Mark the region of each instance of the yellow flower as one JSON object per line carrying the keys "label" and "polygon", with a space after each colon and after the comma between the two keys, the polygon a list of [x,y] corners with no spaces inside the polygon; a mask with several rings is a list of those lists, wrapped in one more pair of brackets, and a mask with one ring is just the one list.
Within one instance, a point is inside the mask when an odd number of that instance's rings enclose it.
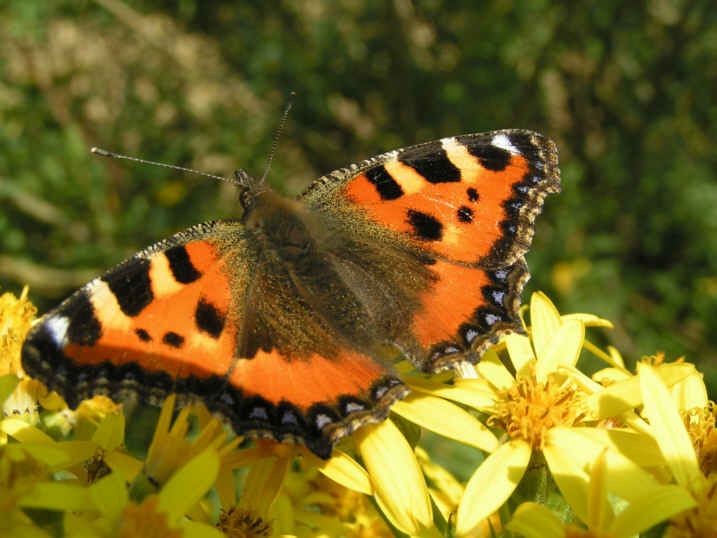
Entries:
{"label": "yellow flower", "polygon": [[[643,413],[649,422],[651,431],[674,481],[690,495],[697,506],[672,518],[666,536],[677,538],[692,536],[712,536],[717,525],[717,475],[711,469],[712,450],[705,451],[705,446],[711,447],[715,436],[712,404],[707,403],[702,409],[680,410],[680,403],[687,401],[698,404],[706,399],[706,393],[699,377],[693,376],[685,380],[687,387],[693,387],[696,400],[682,398],[684,391],[679,388],[672,393],[649,364],[641,363],[638,370],[644,403]],[[702,462],[709,474],[703,472],[698,454],[702,457]],[[685,420],[690,423],[686,427]]]}
{"label": "yellow flower", "polygon": [[81,509],[97,514],[92,518],[67,514],[65,520],[65,535],[70,536],[84,536],[97,538],[224,538],[223,534],[212,526],[185,518],[208,491],[215,479],[219,468],[219,454],[210,446],[178,468],[156,494],[148,495],[139,501],[131,500],[124,481],[117,473],[112,473],[100,479],[87,489],[87,504]]}
{"label": "yellow flower", "polygon": [[587,314],[560,315],[550,301],[541,292],[532,295],[530,307],[531,319],[530,338],[522,335],[507,335],[505,342],[515,376],[501,361],[494,348],[486,352],[474,371],[469,368],[463,369],[463,375],[473,375],[472,379],[456,379],[453,384],[439,389],[434,387],[434,392],[459,401],[489,415],[488,423],[503,430],[509,441],[494,450],[478,468],[467,484],[456,515],[456,532],[460,537],[473,533],[481,522],[500,507],[511,495],[520,482],[534,451],[543,450],[548,435],[552,429],[562,426],[574,426],[592,421],[586,401],[590,391],[600,385],[587,383],[575,367],[583,345],[585,325],[610,326],[609,322]]}
{"label": "yellow flower", "polygon": [[154,490],[168,480],[174,472],[188,461],[209,448],[217,450],[222,458],[229,455],[242,440],[238,437],[227,443],[228,436],[219,420],[214,417],[206,423],[196,438],[191,442],[187,437],[189,426],[188,416],[197,409],[190,407],[184,407],[172,424],[172,414],[177,396],[173,394],[166,398],[162,408],[141,474],[137,476],[133,485],[133,493],[141,497]]}
{"label": "yellow flower", "polygon": [[[616,493],[609,486],[616,481],[610,479],[610,465],[607,458],[608,448],[602,448],[593,462],[587,468],[572,460],[569,453],[564,453],[562,482],[571,481],[569,493],[566,497],[575,512],[586,525],[587,531],[573,524],[567,525],[552,511],[545,506],[532,502],[523,503],[515,511],[512,519],[507,526],[508,530],[529,538],[576,538],[582,536],[586,538],[629,538],[694,505],[694,501],[679,487],[662,485],[653,480],[641,484],[633,490],[634,496],[621,499],[620,513],[616,515],[613,507],[614,499],[610,494]],[[646,472],[629,461],[627,465],[615,466],[612,470],[618,481],[626,481]],[[564,433],[580,436],[581,433],[568,431]]]}
{"label": "yellow flower", "polygon": [[25,337],[31,326],[36,314],[36,308],[27,299],[28,287],[25,286],[19,299],[10,293],[4,293],[0,298],[0,377],[9,374],[22,374],[22,369],[20,363],[20,350]]}
{"label": "yellow flower", "polygon": [[19,508],[21,499],[32,491],[36,483],[48,479],[50,470],[47,460],[53,462],[56,455],[52,453],[48,454],[39,446],[35,445],[30,448],[26,448],[18,444],[0,446],[0,536],[23,536],[22,532],[26,531],[31,535],[27,527],[34,527],[31,521]]}
{"label": "yellow flower", "polygon": [[284,488],[277,500],[271,513],[275,534],[289,533],[312,536],[316,535],[343,536],[347,538],[392,537],[392,533],[367,495],[346,487],[330,479],[316,468],[310,458],[299,458],[298,466],[294,466],[292,471],[288,473]]}
{"label": "yellow flower", "polygon": [[464,491],[464,486],[448,471],[443,467],[430,460],[429,454],[420,446],[415,449],[417,458],[425,476],[430,481],[431,485],[428,489],[432,499],[440,511],[445,521],[448,521],[455,512],[457,508]]}

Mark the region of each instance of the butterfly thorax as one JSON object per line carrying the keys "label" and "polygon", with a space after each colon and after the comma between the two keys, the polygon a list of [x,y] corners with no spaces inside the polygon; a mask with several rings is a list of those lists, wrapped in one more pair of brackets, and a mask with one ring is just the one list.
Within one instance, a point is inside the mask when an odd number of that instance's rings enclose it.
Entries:
{"label": "butterfly thorax", "polygon": [[249,199],[242,221],[245,241],[238,245],[234,243],[225,247],[228,258],[254,259],[255,273],[243,278],[237,294],[237,310],[243,310],[237,356],[252,356],[260,350],[278,349],[287,356],[301,359],[316,354],[331,357],[348,347],[371,355],[387,342],[394,342],[408,334],[408,323],[418,306],[417,294],[430,286],[433,276],[426,265],[431,261],[420,257],[410,245],[390,232],[379,230],[359,214],[348,216],[342,208],[320,212],[313,211],[302,201],[289,199],[267,189]]}
{"label": "butterfly thorax", "polygon": [[301,202],[283,197],[270,190],[265,190],[253,198],[251,204],[247,206],[242,220],[246,229],[252,232],[254,237],[264,244],[264,248],[276,254],[280,260],[287,262],[298,262],[315,250],[315,242],[320,239],[320,227],[315,216],[313,216]]}

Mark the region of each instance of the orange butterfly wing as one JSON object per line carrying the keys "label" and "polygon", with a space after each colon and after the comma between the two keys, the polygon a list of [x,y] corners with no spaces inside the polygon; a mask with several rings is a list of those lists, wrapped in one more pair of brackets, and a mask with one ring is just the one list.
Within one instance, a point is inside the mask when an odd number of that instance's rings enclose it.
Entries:
{"label": "orange butterfly wing", "polygon": [[328,198],[337,197],[361,208],[368,218],[410,239],[416,246],[436,259],[431,269],[437,277],[435,284],[420,294],[421,307],[413,314],[412,335],[420,350],[414,359],[424,370],[439,371],[462,359],[475,361],[489,345],[509,331],[522,331],[518,313],[521,289],[530,276],[523,257],[532,242],[535,218],[541,210],[545,195],[560,191],[557,149],[553,142],[536,133],[520,130],[505,130],[447,138],[390,152],[327,175],[308,188],[303,196],[318,209]]}
{"label": "orange butterfly wing", "polygon": [[220,251],[222,238],[227,234],[242,235],[239,222],[214,222],[201,224],[142,251],[77,291],[31,330],[23,347],[23,365],[27,372],[64,396],[71,408],[92,395],[103,394],[119,400],[134,396],[158,405],[171,392],[201,399],[211,411],[222,414],[238,433],[265,435],[300,440],[321,457],[329,457],[334,442],[363,424],[385,417],[392,402],[406,393],[406,389],[382,364],[350,348],[330,360],[317,354],[294,361],[276,349],[253,346],[248,352],[241,353],[242,312],[233,307],[232,300],[251,284],[253,268],[248,263],[230,269]]}

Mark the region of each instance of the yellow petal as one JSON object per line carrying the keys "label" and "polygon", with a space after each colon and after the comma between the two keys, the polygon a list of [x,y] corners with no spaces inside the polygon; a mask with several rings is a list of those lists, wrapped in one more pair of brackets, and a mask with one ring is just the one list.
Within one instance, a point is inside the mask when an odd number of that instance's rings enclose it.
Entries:
{"label": "yellow petal", "polygon": [[515,382],[513,376],[505,367],[493,349],[492,348],[485,352],[481,360],[476,367],[481,376],[489,382],[498,390],[505,390],[511,387]]}
{"label": "yellow petal", "polygon": [[128,492],[123,479],[118,473],[112,473],[101,478],[91,486],[88,489],[94,505],[107,519],[114,521],[119,517],[126,505],[129,499]]}
{"label": "yellow petal", "polygon": [[306,535],[316,537],[344,536],[348,534],[345,526],[336,517],[332,517],[314,512],[300,510],[295,513],[296,520],[312,528],[320,529],[319,533]]}
{"label": "yellow petal", "polygon": [[295,520],[298,520],[297,513],[304,510],[295,510],[290,496],[285,493],[281,493],[276,499],[269,514],[272,523],[271,524],[274,535],[278,535],[283,537],[293,533],[295,526]]}
{"label": "yellow petal", "polygon": [[518,440],[507,442],[486,458],[469,480],[457,511],[456,524],[456,535],[465,536],[478,526],[482,520],[498,509],[510,496],[517,486],[525,472],[531,456],[531,447],[523,441]]}
{"label": "yellow petal", "polygon": [[176,394],[170,394],[164,401],[155,429],[152,441],[149,448],[146,460],[156,459],[158,451],[160,450],[164,440],[167,438],[172,418],[174,406],[176,399]]}
{"label": "yellow petal", "polygon": [[112,451],[121,445],[124,439],[125,423],[124,413],[111,413],[105,416],[98,426],[91,439],[106,451]]}
{"label": "yellow petal", "polygon": [[[589,396],[589,406],[598,410],[599,418],[607,418],[617,416],[642,404],[643,400],[639,376],[634,376],[629,379],[610,385],[600,392]],[[686,363],[667,363],[657,368],[657,375],[668,387],[684,379],[695,371],[694,365]]]}
{"label": "yellow petal", "polygon": [[417,458],[425,475],[438,491],[444,495],[443,499],[448,503],[453,505],[453,508],[457,507],[464,492],[464,487],[451,473],[438,463],[432,462],[427,452],[421,446],[416,446],[415,453]]}
{"label": "yellow petal", "polygon": [[442,436],[450,438],[485,451],[491,452],[497,448],[498,441],[494,434],[478,420],[461,408],[443,399],[423,394],[409,394],[406,398],[393,404],[391,410],[412,422],[427,429],[435,432]]}
{"label": "yellow petal", "polygon": [[573,313],[564,315],[561,318],[563,322],[574,320],[581,322],[585,326],[609,328],[614,328],[613,323],[607,319],[601,318],[593,314],[583,313]]}
{"label": "yellow petal", "polygon": [[543,292],[536,292],[531,295],[530,308],[531,334],[533,345],[538,358],[544,355],[546,350],[550,344],[561,324],[559,312],[553,304]]}
{"label": "yellow petal", "polygon": [[551,475],[563,496],[580,520],[586,523],[589,519],[589,491],[590,477],[581,464],[570,457],[572,454],[570,450],[556,443],[551,439],[544,446],[542,452],[549,467]]}
{"label": "yellow petal", "polygon": [[105,454],[104,459],[108,467],[122,476],[124,480],[128,482],[132,481],[141,470],[143,466],[143,462],[127,454],[117,451],[113,451]]}
{"label": "yellow petal", "polygon": [[413,451],[397,427],[389,419],[377,424],[372,424],[362,427],[354,433],[357,448],[367,468],[374,488],[376,500],[386,515],[402,532],[411,535],[417,534],[421,528],[431,526],[433,519],[430,499],[423,476]]}
{"label": "yellow petal", "polygon": [[317,467],[320,472],[335,482],[342,485],[348,489],[369,495],[373,495],[373,490],[368,473],[352,458],[344,452],[338,449],[334,449],[331,458],[327,460],[322,460],[306,450],[304,454],[308,462]]}
{"label": "yellow petal", "polygon": [[696,408],[706,408],[709,400],[703,376],[700,372],[695,371],[682,381],[677,383],[671,387],[671,394],[679,410],[688,410]]}
{"label": "yellow petal", "polygon": [[40,443],[55,444],[55,441],[48,435],[37,428],[20,419],[14,418],[8,418],[0,421],[0,430],[21,442],[26,443]]}
{"label": "yellow petal", "polygon": [[607,450],[605,447],[600,453],[597,459],[594,461],[591,469],[588,500],[588,514],[587,527],[597,534],[602,534],[607,527],[614,519],[614,515],[608,500],[608,491],[606,485],[606,461],[605,454]]}
{"label": "yellow petal", "polygon": [[54,444],[54,448],[64,452],[66,456],[65,461],[61,464],[63,468],[68,468],[84,462],[93,456],[98,448],[95,442],[79,440],[77,441],[65,441]]}
{"label": "yellow petal", "polygon": [[563,366],[574,367],[581,351],[584,338],[584,327],[579,321],[570,321],[561,325],[554,334],[551,340],[545,343],[542,352],[537,352],[536,378],[541,382],[545,381],[548,375],[557,370],[558,366]]}
{"label": "yellow petal", "polygon": [[666,386],[657,376],[653,368],[644,363],[639,363],[638,368],[639,379],[641,383],[644,406],[643,412],[650,422],[654,436],[658,443],[660,449],[678,484],[693,492],[702,492],[704,485],[704,477],[699,467],[695,451],[683,422]]}
{"label": "yellow petal", "polygon": [[664,459],[655,440],[647,434],[624,429],[608,429],[585,427],[581,427],[570,430],[574,433],[587,437],[617,453],[621,454],[642,467],[646,468],[664,465]]}
{"label": "yellow petal", "polygon": [[[6,530],[2,538],[50,538],[52,536],[34,525],[21,522],[13,523],[10,529]],[[89,536],[89,538],[95,538],[97,534]],[[84,538],[83,535],[77,538]]]}
{"label": "yellow petal", "polygon": [[221,465],[215,482],[215,486],[221,507],[228,509],[236,504],[236,498],[237,490],[235,478],[232,470]]}
{"label": "yellow petal", "polygon": [[18,384],[20,380],[15,374],[9,374],[0,376],[0,406],[5,401],[14,390]]}
{"label": "yellow petal", "polygon": [[656,489],[650,490],[649,494],[645,495],[638,499],[634,499],[615,519],[605,535],[617,538],[627,538],[637,535],[683,511],[695,507],[696,503],[684,488],[673,485],[667,485]]}
{"label": "yellow petal", "polygon": [[563,524],[559,517],[546,507],[532,502],[527,502],[520,505],[515,511],[512,519],[505,527],[512,532],[527,538],[562,538],[565,536]]}
{"label": "yellow petal", "polygon": [[76,485],[59,482],[42,482],[36,484],[29,494],[20,499],[19,505],[26,508],[41,508],[59,511],[86,511],[88,507],[92,506],[89,494],[88,489]]}
{"label": "yellow petal", "polygon": [[[586,478],[593,464],[606,445],[581,432],[586,428],[578,428],[556,427],[547,432],[544,453],[551,471],[560,487],[559,475],[570,476],[576,466]],[[610,449],[610,445],[607,445],[608,450],[605,455],[607,463],[606,478],[606,486],[609,492],[629,501],[642,495],[651,488],[655,488],[660,485],[655,477],[622,454]],[[567,497],[566,493],[561,486],[561,491]],[[587,517],[586,511],[581,517]]]}
{"label": "yellow petal", "polygon": [[261,447],[254,447],[241,450],[228,455],[223,458],[223,465],[229,469],[235,469],[273,457],[271,453]]}
{"label": "yellow petal", "polygon": [[528,337],[524,335],[513,333],[511,333],[503,337],[506,344],[509,355],[518,377],[520,377],[521,373],[526,365],[533,361],[535,358],[532,346]]}
{"label": "yellow petal", "polygon": [[158,510],[167,512],[169,522],[176,522],[193,506],[200,500],[213,484],[219,469],[219,458],[215,449],[208,449],[193,458],[174,473],[165,484],[159,494]]}
{"label": "yellow petal", "polygon": [[421,376],[413,375],[405,375],[401,377],[411,389],[418,392],[429,394],[464,404],[470,407],[481,410],[489,408],[495,403],[497,396],[495,389],[484,379],[475,379],[455,378],[453,385],[449,385],[422,378]]}
{"label": "yellow petal", "polygon": [[259,517],[266,519],[271,508],[280,491],[290,465],[293,460],[292,456],[273,457],[255,462],[251,466],[248,473],[239,503],[240,508],[255,511]]}
{"label": "yellow petal", "polygon": [[12,444],[6,445],[6,449],[11,447],[19,451],[28,453],[34,458],[46,464],[53,470],[58,470],[67,467],[70,462],[70,459],[65,451],[60,448],[58,443],[49,444],[43,443],[21,443],[19,444]]}
{"label": "yellow petal", "polygon": [[630,373],[620,368],[608,367],[595,372],[592,377],[595,381],[603,385],[610,385],[614,383],[621,382],[629,379],[632,377]]}

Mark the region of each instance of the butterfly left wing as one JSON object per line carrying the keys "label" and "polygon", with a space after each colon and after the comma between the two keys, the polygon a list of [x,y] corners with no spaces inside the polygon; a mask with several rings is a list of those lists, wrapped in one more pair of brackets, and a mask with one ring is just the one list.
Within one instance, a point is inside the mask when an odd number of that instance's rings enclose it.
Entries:
{"label": "butterfly left wing", "polygon": [[475,361],[490,344],[507,332],[522,330],[518,314],[521,291],[529,276],[524,258],[532,240],[535,218],[540,211],[546,195],[560,190],[557,150],[553,142],[537,133],[520,130],[504,130],[447,138],[390,152],[326,175],[310,186],[300,198],[317,211],[331,212],[343,207],[354,208],[360,216],[388,229],[409,242],[431,260],[427,267],[435,277],[430,287],[419,292],[419,307],[412,312],[411,327],[400,344],[424,370],[439,371],[464,358]]}
{"label": "butterfly left wing", "polygon": [[[408,391],[384,365],[356,349],[342,348],[333,353],[321,353],[328,345],[294,358],[291,352],[301,342],[322,334],[311,326],[315,319],[310,312],[301,311],[284,268],[259,259],[265,252],[237,221],[203,223],[145,249],[81,288],[32,327],[21,350],[25,372],[59,392],[73,409],[82,400],[101,393],[117,400],[136,398],[158,404],[170,393],[202,400],[212,412],[220,414],[241,434],[299,440],[319,456],[327,458],[337,440],[364,424],[384,419],[390,405]],[[283,326],[292,315],[302,322]]]}

